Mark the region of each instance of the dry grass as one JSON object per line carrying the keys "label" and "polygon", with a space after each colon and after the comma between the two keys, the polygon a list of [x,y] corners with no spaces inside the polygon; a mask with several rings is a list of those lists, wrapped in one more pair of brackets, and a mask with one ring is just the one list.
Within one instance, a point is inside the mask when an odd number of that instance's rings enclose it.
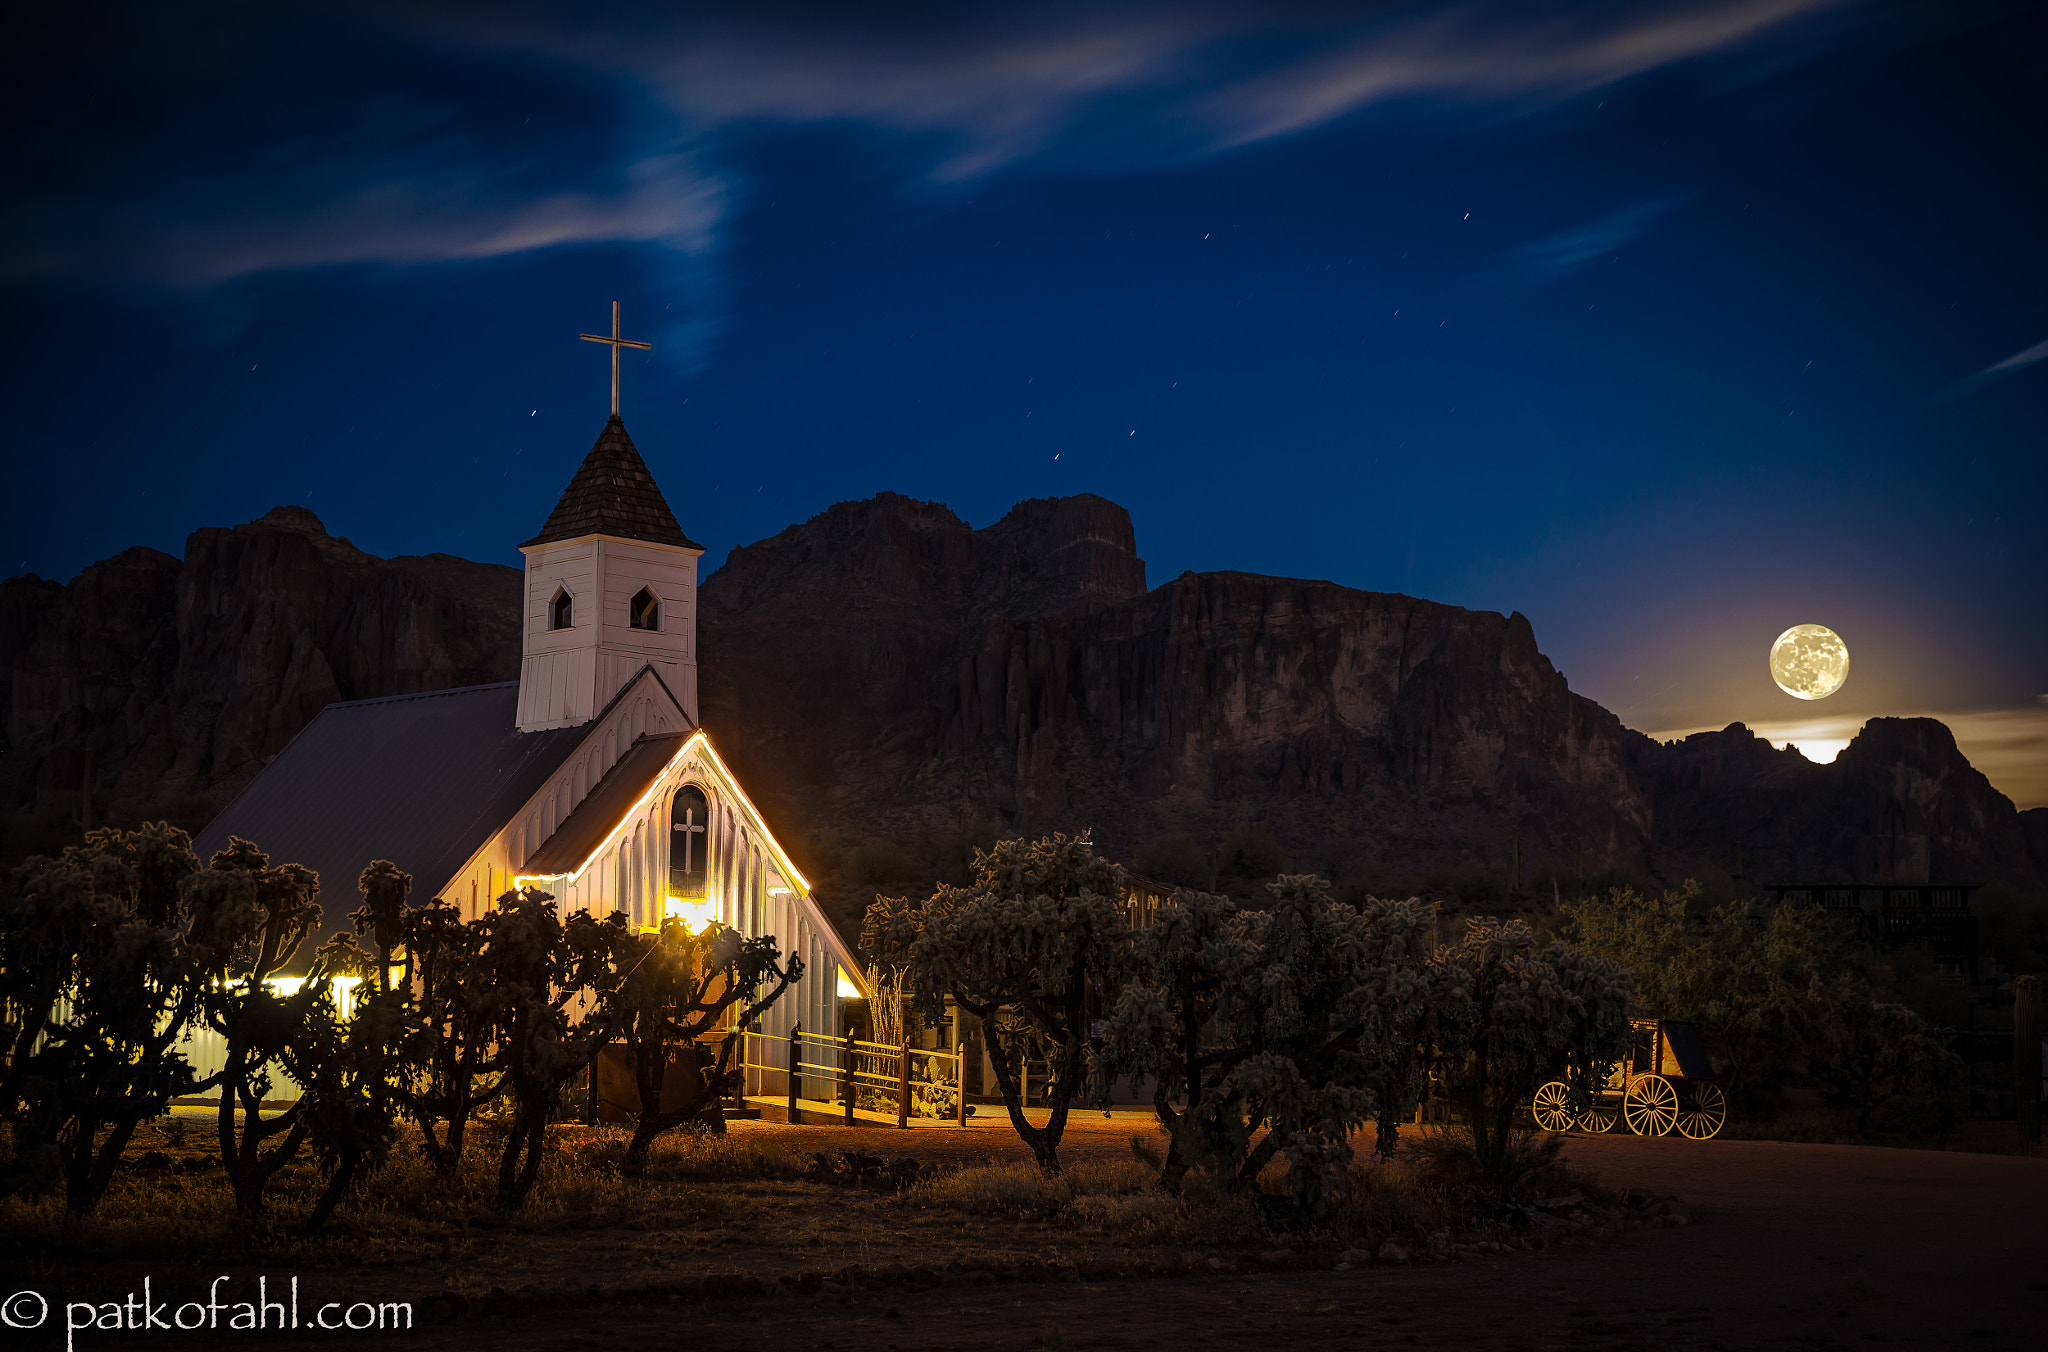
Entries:
{"label": "dry grass", "polygon": [[1177,1194],[1161,1187],[1156,1163],[1146,1159],[1078,1163],[1050,1176],[1029,1163],[973,1165],[920,1185],[910,1197],[914,1204],[952,1209],[988,1217],[1049,1221],[1063,1228],[1133,1246],[1195,1243],[1232,1246],[1293,1239],[1324,1247],[1376,1246],[1386,1239],[1445,1233],[1470,1224],[1466,1185],[1453,1172],[1457,1152],[1435,1140],[1410,1144],[1390,1161],[1367,1157],[1354,1164],[1324,1213],[1309,1224],[1288,1215],[1279,1198],[1284,1194],[1284,1164],[1269,1167],[1256,1190],[1234,1189],[1200,1172],[1189,1173]]}
{"label": "dry grass", "polygon": [[1079,1161],[1050,1176],[1030,1162],[970,1166],[918,1185],[907,1199],[914,1205],[947,1208],[994,1218],[1047,1221],[1068,1230],[1134,1246],[1194,1242],[1228,1244],[1251,1242],[1264,1236],[1268,1229],[1256,1198],[1219,1189],[1200,1176],[1192,1176],[1178,1195],[1161,1187],[1157,1168],[1140,1160]]}
{"label": "dry grass", "polygon": [[1157,1172],[1138,1161],[1087,1161],[1071,1164],[1057,1174],[1047,1174],[1030,1161],[967,1167],[918,1185],[914,1192],[916,1202],[989,1216],[1025,1219],[1051,1219],[1069,1211],[1076,1200],[1119,1197],[1157,1189]]}
{"label": "dry grass", "polygon": [[1462,1125],[1425,1128],[1404,1145],[1400,1155],[1419,1171],[1418,1182],[1426,1189],[1461,1198],[1476,1192],[1512,1203],[1525,1203],[1578,1190],[1590,1193],[1598,1188],[1598,1176],[1573,1168],[1563,1154],[1564,1136],[1522,1129],[1510,1135],[1501,1169],[1496,1178],[1485,1179],[1469,1133]]}
{"label": "dry grass", "polygon": [[[680,1253],[725,1243],[773,1243],[889,1245],[920,1234],[915,1242],[959,1246],[932,1213],[964,1213],[993,1223],[957,1229],[999,1247],[1056,1236],[1136,1247],[1285,1245],[1341,1249],[1467,1230],[1474,1225],[1468,1164],[1447,1132],[1410,1140],[1392,1161],[1362,1156],[1321,1215],[1307,1222],[1286,1209],[1284,1165],[1275,1163],[1253,1189],[1233,1188],[1196,1171],[1173,1193],[1159,1184],[1159,1160],[1135,1137],[1132,1157],[1079,1159],[1052,1176],[1028,1162],[975,1164],[930,1177],[900,1195],[850,1195],[804,1182],[810,1161],[793,1147],[755,1136],[672,1133],[655,1142],[642,1178],[621,1175],[629,1132],[617,1127],[559,1127],[528,1205],[511,1213],[496,1207],[496,1143],[488,1126],[474,1138],[460,1170],[450,1178],[436,1173],[411,1139],[355,1191],[320,1237],[304,1238],[293,1229],[311,1207],[322,1180],[308,1163],[287,1168],[272,1185],[269,1215],[254,1221],[234,1216],[229,1184],[218,1166],[202,1170],[204,1138],[146,1143],[172,1158],[173,1169],[125,1169],[93,1217],[71,1218],[57,1198],[0,1201],[0,1245],[51,1262],[175,1256],[200,1261],[290,1261],[304,1266],[462,1264],[478,1245],[502,1240],[606,1231],[642,1232],[648,1243]],[[1528,1192],[1538,1196],[1588,1182],[1536,1149]]]}
{"label": "dry grass", "polygon": [[1343,1186],[1332,1200],[1329,1228],[1343,1239],[1363,1244],[1368,1241],[1433,1232],[1453,1226],[1457,1210],[1452,1193],[1432,1166],[1411,1146],[1385,1162],[1375,1158],[1352,1166]]}
{"label": "dry grass", "polygon": [[738,1180],[795,1177],[802,1167],[794,1153],[707,1134],[671,1133],[654,1142],[643,1179],[623,1178],[618,1171],[630,1134],[621,1128],[562,1128],[524,1208],[504,1213],[496,1203],[497,1153],[488,1131],[473,1139],[456,1174],[445,1178],[424,1158],[414,1138],[402,1142],[384,1166],[358,1184],[320,1237],[302,1238],[292,1229],[310,1209],[324,1181],[304,1160],[287,1167],[272,1180],[265,1217],[254,1220],[235,1216],[231,1185],[219,1166],[191,1173],[181,1166],[209,1157],[202,1148],[211,1138],[194,1132],[184,1141],[148,1142],[179,1166],[169,1171],[124,1168],[92,1216],[71,1217],[59,1197],[0,1200],[0,1235],[16,1249],[58,1257],[272,1257],[287,1254],[312,1262],[328,1252],[364,1262],[402,1262],[415,1257],[444,1255],[469,1229],[540,1233],[608,1227],[642,1228],[720,1224],[736,1204],[721,1186]]}

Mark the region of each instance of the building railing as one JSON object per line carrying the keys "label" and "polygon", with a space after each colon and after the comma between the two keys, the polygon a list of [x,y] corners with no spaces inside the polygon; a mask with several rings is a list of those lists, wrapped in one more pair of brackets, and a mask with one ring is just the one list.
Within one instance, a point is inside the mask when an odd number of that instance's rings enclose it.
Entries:
{"label": "building railing", "polygon": [[[804,1032],[800,1026],[787,1035],[743,1030],[733,1061],[742,1074],[743,1093],[752,1098],[785,1098],[793,1121],[801,1101],[836,1103],[850,1124],[857,1110],[895,1113],[901,1126],[913,1118],[965,1121],[964,1096],[960,1091],[963,1058],[957,1050],[910,1047]],[[701,1040],[715,1046],[731,1033],[706,1033]]]}

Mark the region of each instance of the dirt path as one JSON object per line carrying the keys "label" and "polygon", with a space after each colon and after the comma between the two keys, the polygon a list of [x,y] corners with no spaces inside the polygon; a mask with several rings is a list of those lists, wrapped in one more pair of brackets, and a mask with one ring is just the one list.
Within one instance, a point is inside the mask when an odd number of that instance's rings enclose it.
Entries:
{"label": "dirt path", "polygon": [[[975,1286],[679,1302],[523,1306],[516,1315],[426,1320],[409,1333],[360,1333],[382,1347],[466,1349],[671,1348],[741,1352],[1160,1347],[1557,1349],[1561,1352],[1684,1349],[1927,1347],[2035,1350],[2048,1343],[2048,1160],[1845,1146],[1577,1137],[1570,1152],[1610,1183],[1679,1194],[1695,1223],[1523,1254],[1423,1267]],[[735,1132],[807,1150],[844,1150],[954,1162],[1026,1157],[1008,1124],[994,1120],[960,1131],[735,1124]],[[1131,1135],[1156,1130],[1145,1119],[1078,1118],[1070,1125],[1063,1158],[1128,1156]],[[183,1348],[304,1346],[300,1334],[189,1334],[174,1339]],[[564,1235],[537,1241],[562,1253],[621,1237]],[[924,1212],[912,1228],[977,1224]],[[344,1273],[313,1273],[308,1286],[345,1287]],[[20,1346],[63,1347],[54,1327]],[[136,1337],[80,1334],[79,1349]],[[630,1287],[647,1276],[620,1266],[616,1279]]]}
{"label": "dirt path", "polygon": [[[764,1352],[774,1349],[1026,1349],[1041,1341],[1076,1349],[1257,1345],[1274,1349],[1431,1346],[1485,1349],[1863,1348],[1873,1346],[2038,1350],[2048,1336],[2048,1160],[1865,1147],[1576,1137],[1570,1153],[1610,1182],[1679,1194],[1692,1207],[1695,1225],[1558,1251],[1423,1268],[1126,1281],[1065,1286],[945,1288],[921,1294],[750,1301],[679,1309],[572,1312],[427,1329],[422,1347],[602,1347],[653,1337],[657,1344]],[[841,1148],[853,1137],[870,1153],[941,1158],[1017,1157],[1016,1138],[995,1125],[958,1133],[746,1126],[808,1148]],[[1142,1123],[1076,1120],[1063,1155],[1119,1154]]]}

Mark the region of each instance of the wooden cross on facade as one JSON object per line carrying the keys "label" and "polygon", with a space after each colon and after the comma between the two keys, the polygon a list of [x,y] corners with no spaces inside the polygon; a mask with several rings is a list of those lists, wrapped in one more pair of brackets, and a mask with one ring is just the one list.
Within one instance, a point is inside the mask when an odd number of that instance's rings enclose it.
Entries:
{"label": "wooden cross on facade", "polygon": [[578,334],[581,340],[610,344],[611,350],[611,415],[616,418],[619,414],[619,354],[622,347],[651,351],[651,343],[623,339],[620,335],[620,303],[615,300],[612,304],[612,330],[609,336],[585,334]]}
{"label": "wooden cross on facade", "polygon": [[687,808],[683,820],[672,825],[673,833],[681,837],[680,844],[681,868],[686,873],[695,871],[693,835],[706,833],[707,827],[694,821],[694,808]]}

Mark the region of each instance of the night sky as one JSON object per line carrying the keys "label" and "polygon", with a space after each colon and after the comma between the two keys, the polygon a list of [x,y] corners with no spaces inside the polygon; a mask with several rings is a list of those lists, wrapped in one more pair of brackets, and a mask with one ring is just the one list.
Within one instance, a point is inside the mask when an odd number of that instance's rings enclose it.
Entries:
{"label": "night sky", "polygon": [[[706,563],[841,501],[888,490],[940,501],[979,527],[1024,498],[1091,491],[1128,506],[1155,585],[1187,569],[1291,574],[1525,615],[1571,685],[1652,734],[1747,722],[1824,760],[1868,715],[1938,714],[2021,807],[2048,801],[2048,9],[2024,5],[1722,4],[866,6],[771,7],[353,4],[81,6],[11,23],[0,65],[6,188],[0,212],[5,571],[62,578],[133,543],[181,553],[186,533],[296,502],[374,554],[445,552],[515,564],[606,417],[606,351],[578,340],[622,301],[626,335],[655,343],[625,366],[625,420]],[[1771,638],[1799,621],[1836,628],[1853,654],[1845,689],[1812,705],[1778,692],[1764,663]]]}

